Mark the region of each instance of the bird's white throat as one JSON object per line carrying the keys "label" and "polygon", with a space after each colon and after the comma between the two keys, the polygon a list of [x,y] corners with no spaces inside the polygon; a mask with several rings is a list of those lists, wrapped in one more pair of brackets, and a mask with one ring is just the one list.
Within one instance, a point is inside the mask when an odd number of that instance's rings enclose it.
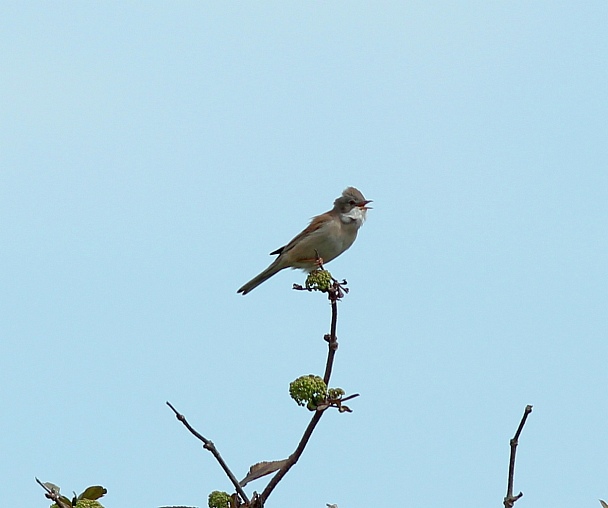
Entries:
{"label": "bird's white throat", "polygon": [[366,213],[367,211],[363,208],[355,206],[352,210],[346,213],[341,214],[341,218],[342,222],[347,223],[351,222],[356,221],[361,225],[366,219]]}

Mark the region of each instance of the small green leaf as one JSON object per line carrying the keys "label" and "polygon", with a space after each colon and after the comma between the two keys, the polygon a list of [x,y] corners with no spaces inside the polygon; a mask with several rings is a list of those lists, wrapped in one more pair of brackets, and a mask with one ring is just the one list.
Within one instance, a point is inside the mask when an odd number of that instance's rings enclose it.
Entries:
{"label": "small green leaf", "polygon": [[102,497],[107,493],[107,489],[101,486],[90,486],[82,493],[78,496],[78,500],[83,499],[96,500]]}
{"label": "small green leaf", "polygon": [[59,498],[66,506],[73,507],[74,505],[68,498],[64,496],[60,496]]}

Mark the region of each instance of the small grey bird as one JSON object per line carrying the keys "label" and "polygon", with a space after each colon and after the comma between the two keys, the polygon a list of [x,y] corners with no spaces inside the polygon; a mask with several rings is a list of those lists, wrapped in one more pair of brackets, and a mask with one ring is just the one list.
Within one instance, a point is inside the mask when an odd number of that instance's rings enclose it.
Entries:
{"label": "small grey bird", "polygon": [[295,237],[286,245],[270,253],[278,256],[269,267],[240,288],[237,292],[245,295],[274,275],[285,268],[299,268],[310,272],[317,267],[317,253],[325,264],[336,258],[350,247],[355,240],[359,229],[366,219],[367,210],[371,208],[366,206],[372,200],[366,200],[360,191],[353,187],[348,187],[343,192],[341,196],[335,200],[332,210],[313,218],[308,227]]}

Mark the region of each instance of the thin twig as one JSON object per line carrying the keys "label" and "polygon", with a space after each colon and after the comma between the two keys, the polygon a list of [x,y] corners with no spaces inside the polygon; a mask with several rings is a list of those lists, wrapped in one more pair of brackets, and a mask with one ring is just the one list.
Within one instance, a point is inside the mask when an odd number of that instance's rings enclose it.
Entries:
{"label": "thin twig", "polygon": [[513,493],[514,476],[515,466],[516,451],[518,444],[518,440],[529,415],[532,411],[532,405],[527,405],[514,437],[510,441],[510,456],[508,478],[507,494],[503,502],[505,508],[512,508],[515,502],[523,496],[522,492],[514,496]]}
{"label": "thin twig", "polygon": [[330,378],[334,359],[338,346],[336,331],[337,325],[338,309],[337,302],[340,301],[349,290],[346,286],[347,282],[346,280],[340,282],[332,277],[333,282],[328,292],[328,298],[331,302],[332,314],[330,329],[330,334],[325,336],[326,341],[327,340],[329,349],[324,376],[324,381],[328,386]]}
{"label": "thin twig", "polygon": [[340,398],[341,402],[344,402],[349,400],[360,396],[360,394],[356,393],[345,397],[341,399]]}
{"label": "thin twig", "polygon": [[332,313],[330,332],[329,337],[326,337],[328,342],[328,353],[324,375],[323,379],[326,385],[329,385],[329,382],[333,366],[334,357],[338,348],[338,345],[336,333],[338,312],[337,305],[337,299],[331,300],[331,292],[330,295]]}
{"label": "thin twig", "polygon": [[203,447],[211,452],[229,478],[238,493],[248,506],[250,502],[246,494],[240,485],[238,481],[217,450],[213,442],[203,436],[191,426],[184,416],[176,410],[174,406],[171,403],[167,402],[166,403],[173,411],[177,419],[198,439],[203,442]]}

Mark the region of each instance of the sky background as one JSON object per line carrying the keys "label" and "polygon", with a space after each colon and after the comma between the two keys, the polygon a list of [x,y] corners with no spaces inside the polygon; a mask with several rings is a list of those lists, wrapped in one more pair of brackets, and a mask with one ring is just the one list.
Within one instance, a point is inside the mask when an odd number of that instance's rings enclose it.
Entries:
{"label": "sky background", "polygon": [[[340,306],[337,353],[332,385],[362,396],[352,401],[353,414],[326,412],[302,458],[270,497],[267,506],[352,508],[395,505],[418,508],[503,506],[510,442],[527,403],[535,406],[519,442],[515,488],[525,494],[516,507],[599,507],[598,498],[608,499],[608,234],[608,4],[604,2],[424,1],[396,2],[3,2],[0,8],[0,398],[0,494],[3,506],[49,506],[33,477],[59,484],[67,495],[96,483],[108,488],[105,507],[205,506],[209,491],[232,489],[216,462],[181,425],[164,403],[170,400],[198,430],[214,442],[239,479],[255,461],[283,459],[293,451],[311,415],[288,397],[288,383],[302,374],[323,373],[330,309],[323,295],[293,292],[290,285],[304,281],[303,273],[284,271],[244,298],[235,291],[272,261],[267,253],[285,244],[350,185],[357,186],[374,205],[354,247],[327,267],[352,288]],[[258,480],[245,489],[262,491],[267,480]]]}

